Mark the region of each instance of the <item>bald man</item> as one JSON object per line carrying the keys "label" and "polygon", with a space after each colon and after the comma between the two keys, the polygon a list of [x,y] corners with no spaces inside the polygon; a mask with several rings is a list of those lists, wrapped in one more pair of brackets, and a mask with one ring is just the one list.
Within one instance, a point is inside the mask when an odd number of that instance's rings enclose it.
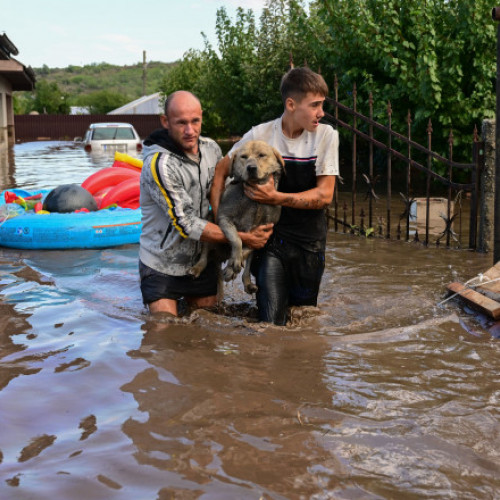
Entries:
{"label": "bald man", "polygon": [[[143,301],[151,313],[165,313],[178,316],[178,300],[183,299],[191,306],[197,308],[211,308],[217,303],[217,271],[215,262],[211,262],[197,279],[187,273],[198,259],[201,249],[201,242],[223,243],[227,241],[219,227],[207,220],[210,209],[209,194],[217,162],[222,158],[220,147],[211,139],[201,136],[202,118],[202,108],[199,99],[192,93],[183,90],[172,93],[167,99],[165,105],[165,114],[160,117],[162,128],[152,133],[144,142],[144,163],[141,175],[140,201],[142,212],[142,228],[139,253],[139,268]],[[264,246],[272,232],[272,224],[257,227],[249,233],[240,233],[243,243],[256,249]]]}

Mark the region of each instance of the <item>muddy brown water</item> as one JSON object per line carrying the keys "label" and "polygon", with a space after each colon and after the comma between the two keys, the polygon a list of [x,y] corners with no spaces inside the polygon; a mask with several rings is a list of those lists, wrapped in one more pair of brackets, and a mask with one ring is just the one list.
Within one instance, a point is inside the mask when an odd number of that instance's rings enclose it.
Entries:
{"label": "muddy brown water", "polygon": [[[330,233],[328,241],[327,264],[318,309],[299,309],[285,328],[255,323],[253,302],[243,291],[239,280],[225,287],[226,308],[223,314],[195,310],[177,321],[149,318],[142,306],[138,282],[136,245],[100,250],[34,251],[0,249],[0,499],[341,499],[500,498],[500,403],[498,326],[455,300],[439,305],[449,281],[466,281],[491,266],[491,255],[427,248],[418,245]],[[71,143],[17,144],[12,155],[1,157],[2,187],[43,188],[67,182],[81,182],[92,172],[111,163],[109,158],[92,158]]]}

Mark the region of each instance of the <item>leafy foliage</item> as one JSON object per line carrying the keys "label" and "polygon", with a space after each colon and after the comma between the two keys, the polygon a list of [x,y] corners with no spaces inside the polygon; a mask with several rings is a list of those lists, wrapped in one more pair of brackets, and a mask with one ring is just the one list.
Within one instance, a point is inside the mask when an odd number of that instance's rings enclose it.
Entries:
{"label": "leafy foliage", "polygon": [[105,114],[112,110],[120,107],[127,103],[128,99],[124,96],[107,90],[102,90],[100,91],[94,92],[84,96],[80,101],[80,105],[86,106],[89,110],[90,114]]}
{"label": "leafy foliage", "polygon": [[38,83],[33,102],[33,109],[39,113],[56,114],[67,114],[69,111],[69,105],[67,95],[59,89],[58,85],[54,82],[50,83],[43,80]]}
{"label": "leafy foliage", "polygon": [[393,129],[405,134],[409,110],[412,118],[412,138],[426,145],[428,122],[432,120],[433,148],[446,155],[448,150],[447,139],[453,128],[455,154],[469,157],[471,137],[475,125],[479,128],[483,118],[494,116],[495,105],[495,25],[491,20],[491,4],[485,0],[352,0],[312,0],[307,12],[301,0],[269,0],[257,24],[251,11],[238,10],[235,19],[231,20],[223,8],[218,11],[216,22],[217,46],[206,45],[203,51],[190,51],[174,70],[167,74],[162,86],[165,94],[184,87],[197,93],[213,122],[205,122],[204,134],[220,134],[225,130],[234,134],[241,134],[257,123],[277,117],[282,110],[279,92],[280,79],[288,67],[291,54],[296,65],[307,64],[313,69],[321,72],[331,87],[337,74],[339,83],[339,99],[347,105],[352,105],[352,86],[357,85],[358,109],[367,116],[369,93],[373,94],[375,119],[387,124],[387,107],[391,102]]}
{"label": "leafy foliage", "polygon": [[203,51],[189,51],[177,67],[166,75],[162,89],[165,94],[181,89],[190,90],[196,93],[202,102],[204,110],[204,133],[208,135],[241,134],[257,123],[274,118],[283,111],[279,89],[281,77],[288,70],[291,53],[304,60],[316,62],[313,51],[304,41],[311,37],[312,26],[308,21],[302,2],[297,0],[270,0],[263,10],[258,27],[252,11],[239,8],[234,21],[230,19],[225,8],[218,9],[216,22],[217,48],[212,47],[207,41]]}
{"label": "leafy foliage", "polygon": [[379,107],[375,109],[376,118],[383,118],[388,101],[392,103],[394,128],[405,131],[407,111],[411,111],[413,122],[413,136],[424,142],[428,122],[431,118],[437,148],[446,151],[446,141],[452,127],[456,146],[470,143],[474,125],[479,126],[483,118],[493,116],[495,107],[494,84],[496,64],[495,55],[495,27],[491,19],[491,4],[485,0],[378,0],[325,0],[318,11],[328,29],[330,40],[327,57],[333,63],[340,76],[340,94],[345,95],[357,83],[359,95],[367,97],[370,91]]}

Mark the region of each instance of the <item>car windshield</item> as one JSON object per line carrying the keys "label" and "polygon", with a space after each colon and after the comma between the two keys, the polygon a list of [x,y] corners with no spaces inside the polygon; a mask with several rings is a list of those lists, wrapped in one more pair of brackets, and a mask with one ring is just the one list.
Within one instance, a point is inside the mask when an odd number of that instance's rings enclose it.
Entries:
{"label": "car windshield", "polygon": [[92,140],[112,140],[116,139],[127,140],[131,140],[136,139],[131,128],[121,127],[99,127],[94,129]]}

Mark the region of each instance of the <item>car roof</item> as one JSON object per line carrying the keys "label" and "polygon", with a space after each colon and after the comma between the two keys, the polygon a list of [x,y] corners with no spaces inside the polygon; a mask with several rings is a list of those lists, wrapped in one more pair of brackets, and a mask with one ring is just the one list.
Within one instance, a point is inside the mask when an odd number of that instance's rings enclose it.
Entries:
{"label": "car roof", "polygon": [[104,127],[133,127],[132,124],[121,122],[102,122],[98,123],[93,123],[89,125],[89,128]]}

